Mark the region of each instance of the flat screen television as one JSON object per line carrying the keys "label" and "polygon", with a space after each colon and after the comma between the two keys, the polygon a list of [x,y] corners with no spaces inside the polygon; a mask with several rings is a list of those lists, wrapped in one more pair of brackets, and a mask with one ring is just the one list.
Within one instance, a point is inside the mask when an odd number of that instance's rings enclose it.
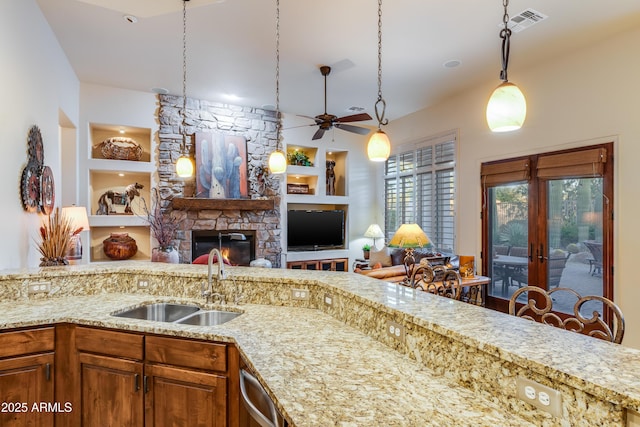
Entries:
{"label": "flat screen television", "polygon": [[288,210],[287,219],[287,250],[294,251],[318,250],[329,249],[344,248],[345,242],[345,210]]}

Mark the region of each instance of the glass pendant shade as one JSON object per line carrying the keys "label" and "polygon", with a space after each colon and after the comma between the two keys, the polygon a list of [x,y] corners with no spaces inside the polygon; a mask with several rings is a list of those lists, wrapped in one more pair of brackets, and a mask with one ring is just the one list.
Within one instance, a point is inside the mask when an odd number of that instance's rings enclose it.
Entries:
{"label": "glass pendant shade", "polygon": [[524,122],[526,117],[526,100],[522,92],[515,84],[505,81],[494,90],[488,102],[486,113],[487,123],[492,132],[508,132],[520,129]]}
{"label": "glass pendant shade", "polygon": [[183,155],[178,158],[176,165],[176,172],[179,177],[183,178],[187,178],[193,176],[194,170],[194,166],[192,161],[187,155]]}
{"label": "glass pendant shade", "polygon": [[268,161],[268,166],[270,173],[275,174],[280,174],[285,173],[287,165],[286,155],[280,150],[274,150],[270,155]]}
{"label": "glass pendant shade", "polygon": [[391,147],[389,139],[385,132],[379,129],[373,133],[368,143],[367,150],[369,160],[378,162],[382,162],[387,160],[390,154]]}

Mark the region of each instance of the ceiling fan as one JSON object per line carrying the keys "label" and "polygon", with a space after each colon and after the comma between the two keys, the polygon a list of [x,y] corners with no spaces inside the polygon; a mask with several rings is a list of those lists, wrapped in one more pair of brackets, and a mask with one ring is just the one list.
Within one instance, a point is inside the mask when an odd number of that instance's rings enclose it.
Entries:
{"label": "ceiling fan", "polygon": [[324,65],[320,67],[320,71],[324,78],[324,113],[316,116],[315,117],[303,116],[314,120],[318,128],[311,140],[317,140],[322,138],[325,132],[333,127],[350,132],[365,135],[369,133],[371,129],[363,127],[351,125],[345,123],[352,122],[371,120],[372,118],[368,113],[362,113],[340,117],[327,113],[327,77],[331,71],[331,67]]}

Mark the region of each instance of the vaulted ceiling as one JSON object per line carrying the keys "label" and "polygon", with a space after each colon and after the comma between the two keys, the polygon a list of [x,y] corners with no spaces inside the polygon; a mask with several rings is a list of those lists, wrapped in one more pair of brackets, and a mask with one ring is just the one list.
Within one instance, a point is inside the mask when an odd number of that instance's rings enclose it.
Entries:
{"label": "vaulted ceiling", "polygon": [[[387,103],[387,117],[393,119],[424,108],[471,86],[487,84],[488,92],[499,83],[500,57],[500,31],[504,7],[499,0],[387,0],[383,2],[382,33],[383,95]],[[151,92],[153,88],[164,88],[174,94],[182,94],[182,0],[36,0],[57,37],[80,81]],[[313,116],[323,112],[323,78],[318,69],[323,63],[334,67],[328,78],[328,111],[337,115],[352,114],[351,107],[360,107],[374,116],[373,107],[377,97],[377,2],[373,0],[280,0],[280,98],[282,111]],[[242,105],[262,106],[275,103],[275,50],[276,0],[189,0],[187,4],[187,96]],[[518,71],[558,57],[640,24],[640,0],[597,1],[593,0],[511,0],[508,11],[512,18],[528,10],[547,17],[532,25],[525,19],[526,29],[513,33],[509,79],[518,84]],[[136,16],[138,23],[132,23],[124,15]],[[446,67],[451,61],[460,61],[457,67]]]}

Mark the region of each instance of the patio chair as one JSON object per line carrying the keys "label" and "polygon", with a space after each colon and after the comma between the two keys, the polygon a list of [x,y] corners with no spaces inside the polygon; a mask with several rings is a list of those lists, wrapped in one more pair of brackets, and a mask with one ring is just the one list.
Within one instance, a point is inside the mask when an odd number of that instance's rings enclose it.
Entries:
{"label": "patio chair", "polygon": [[[624,316],[621,310],[613,301],[598,295],[581,296],[574,289],[563,287],[558,287],[548,292],[536,286],[525,286],[515,291],[509,302],[509,314],[530,320],[612,342],[620,344],[624,336],[625,326]],[[557,292],[568,292],[576,299],[572,314],[553,312],[553,304],[556,299],[560,300],[559,294],[553,295]],[[585,304],[594,301],[602,304],[602,310],[593,310],[591,306],[585,307]],[[527,302],[517,309],[520,303],[516,302],[522,293],[526,293]],[[603,318],[603,312],[607,312],[611,319],[610,325]],[[591,311],[591,317],[585,316],[581,311]],[[539,306],[541,299],[543,303]]]}
{"label": "patio chair", "polygon": [[602,243],[594,241],[583,241],[584,244],[590,252],[593,258],[588,259],[590,268],[590,273],[592,276],[599,273],[600,274],[602,273],[603,261]]}
{"label": "patio chair", "polygon": [[547,286],[550,290],[553,287],[558,287],[560,283],[561,277],[571,253],[567,253],[567,255],[552,257],[548,258],[548,281]]}

